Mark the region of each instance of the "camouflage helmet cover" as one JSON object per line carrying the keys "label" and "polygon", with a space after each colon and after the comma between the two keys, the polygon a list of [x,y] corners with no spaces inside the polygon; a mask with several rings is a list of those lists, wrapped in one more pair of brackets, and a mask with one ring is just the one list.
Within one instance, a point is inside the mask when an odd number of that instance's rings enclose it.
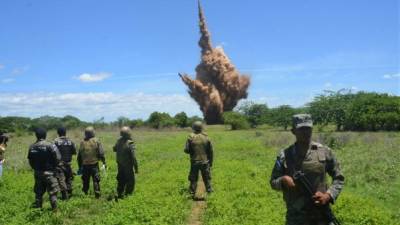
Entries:
{"label": "camouflage helmet cover", "polygon": [[130,138],[131,136],[131,129],[127,126],[123,126],[120,131],[120,133],[121,137]]}
{"label": "camouflage helmet cover", "polygon": [[310,114],[297,114],[292,117],[292,124],[293,128],[297,129],[301,127],[313,127],[313,122]]}
{"label": "camouflage helmet cover", "polygon": [[192,126],[192,129],[195,131],[202,131],[203,127],[203,126],[201,121],[195,121]]}
{"label": "camouflage helmet cover", "polygon": [[95,135],[95,131],[93,127],[91,126],[89,126],[85,128],[85,136],[88,137],[94,137]]}

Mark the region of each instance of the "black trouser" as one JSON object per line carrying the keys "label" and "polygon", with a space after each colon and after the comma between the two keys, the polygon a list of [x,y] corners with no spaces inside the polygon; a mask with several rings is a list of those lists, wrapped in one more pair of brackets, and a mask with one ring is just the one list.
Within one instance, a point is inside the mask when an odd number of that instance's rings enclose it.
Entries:
{"label": "black trouser", "polygon": [[212,191],[211,184],[211,178],[210,167],[208,163],[191,163],[190,171],[189,174],[188,178],[190,182],[190,191],[193,195],[196,191],[198,178],[199,171],[200,171],[206,188],[207,192],[211,192]]}
{"label": "black trouser", "polygon": [[126,195],[132,194],[133,190],[134,192],[135,184],[135,177],[133,169],[133,166],[123,166],[119,164],[118,165],[118,170],[117,179],[118,183],[117,188],[118,196],[121,197],[125,194]]}
{"label": "black trouser", "polygon": [[87,194],[89,189],[90,178],[92,177],[93,183],[93,188],[96,195],[96,196],[100,196],[100,180],[99,167],[97,162],[96,164],[90,165],[83,165],[82,168],[82,178],[83,184],[82,191]]}
{"label": "black trouser", "polygon": [[47,191],[49,195],[51,205],[53,209],[56,208],[57,196],[57,192],[59,191],[59,187],[57,179],[54,172],[52,171],[35,171],[34,174],[34,178],[35,182],[34,187],[35,197],[35,201],[36,207],[42,207],[42,201],[44,193]]}

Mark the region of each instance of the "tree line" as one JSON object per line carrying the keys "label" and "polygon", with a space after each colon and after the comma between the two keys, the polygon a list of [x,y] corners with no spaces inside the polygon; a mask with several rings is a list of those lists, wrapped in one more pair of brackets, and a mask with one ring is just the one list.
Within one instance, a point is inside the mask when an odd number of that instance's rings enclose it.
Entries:
{"label": "tree line", "polygon": [[[381,130],[392,131],[400,131],[400,97],[382,93],[368,92],[362,92],[352,93],[347,90],[341,90],[336,92],[332,91],[326,91],[322,94],[318,95],[309,103],[302,107],[294,107],[286,105],[270,108],[265,104],[259,104],[248,101],[243,102],[233,111],[224,113],[223,118],[224,124],[230,125],[233,130],[240,129],[246,129],[266,124],[271,126],[280,127],[286,130],[290,128],[292,115],[299,113],[309,113],[313,116],[314,123],[322,127],[330,125],[334,125],[338,131],[377,131]],[[109,122],[105,122],[103,118],[90,122],[81,121],[79,118],[69,115],[63,117],[45,116],[33,119],[26,117],[18,117],[14,116],[6,117],[0,117],[0,130],[4,132],[21,132],[32,131],[38,127],[42,127],[48,130],[54,129],[63,126],[69,129],[85,127],[90,125],[96,128],[103,128],[109,126],[130,126],[131,128],[144,127],[149,127],[157,129],[168,127],[190,127],[193,122],[202,118],[195,116],[190,117],[184,112],[180,112],[173,116],[167,113],[157,111],[150,114],[148,120],[136,119],[132,119],[125,117],[120,117],[115,121]]]}
{"label": "tree line", "polygon": [[367,92],[362,92],[352,93],[348,90],[341,90],[336,92],[332,91],[326,91],[322,94],[318,95],[309,103],[302,107],[295,108],[288,105],[284,105],[273,108],[268,108],[266,104],[257,104],[250,102],[245,102],[232,112],[226,112],[224,115],[224,122],[231,125],[233,129],[244,129],[250,127],[256,127],[263,124],[282,127],[286,130],[291,126],[291,116],[298,113],[308,113],[312,115],[314,123],[323,127],[329,125],[334,125],[337,131],[378,131],[382,130],[389,131],[400,131],[400,97],[383,93]]}

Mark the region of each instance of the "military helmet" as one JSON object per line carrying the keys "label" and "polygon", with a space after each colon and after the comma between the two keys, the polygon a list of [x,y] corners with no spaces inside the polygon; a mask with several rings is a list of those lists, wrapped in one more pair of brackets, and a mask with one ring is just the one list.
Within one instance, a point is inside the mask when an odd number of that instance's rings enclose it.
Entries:
{"label": "military helmet", "polygon": [[313,127],[313,122],[310,114],[295,114],[297,115],[293,115],[292,120],[292,127],[295,129],[297,129],[301,127]]}
{"label": "military helmet", "polygon": [[95,136],[95,131],[93,127],[91,126],[89,126],[85,128],[85,136],[86,138],[90,138]]}
{"label": "military helmet", "polygon": [[131,129],[127,126],[123,126],[120,131],[121,138],[122,137],[127,138],[131,138]]}
{"label": "military helmet", "polygon": [[192,126],[192,128],[193,130],[198,132],[202,131],[203,127],[202,122],[200,121],[195,121]]}

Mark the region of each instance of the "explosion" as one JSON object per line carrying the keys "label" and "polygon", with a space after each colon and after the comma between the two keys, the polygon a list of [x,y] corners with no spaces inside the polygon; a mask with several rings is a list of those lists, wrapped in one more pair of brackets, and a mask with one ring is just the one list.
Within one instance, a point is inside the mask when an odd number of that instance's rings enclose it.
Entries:
{"label": "explosion", "polygon": [[196,68],[196,79],[192,79],[186,74],[179,74],[182,80],[189,88],[188,93],[199,105],[207,124],[218,124],[222,123],[222,114],[226,111],[232,111],[240,99],[247,98],[248,93],[247,92],[250,82],[250,77],[239,73],[226,55],[221,47],[212,48],[210,34],[207,28],[202,8],[199,1],[198,5],[199,9],[199,24],[201,35],[201,37],[198,43],[201,49],[201,62]]}

